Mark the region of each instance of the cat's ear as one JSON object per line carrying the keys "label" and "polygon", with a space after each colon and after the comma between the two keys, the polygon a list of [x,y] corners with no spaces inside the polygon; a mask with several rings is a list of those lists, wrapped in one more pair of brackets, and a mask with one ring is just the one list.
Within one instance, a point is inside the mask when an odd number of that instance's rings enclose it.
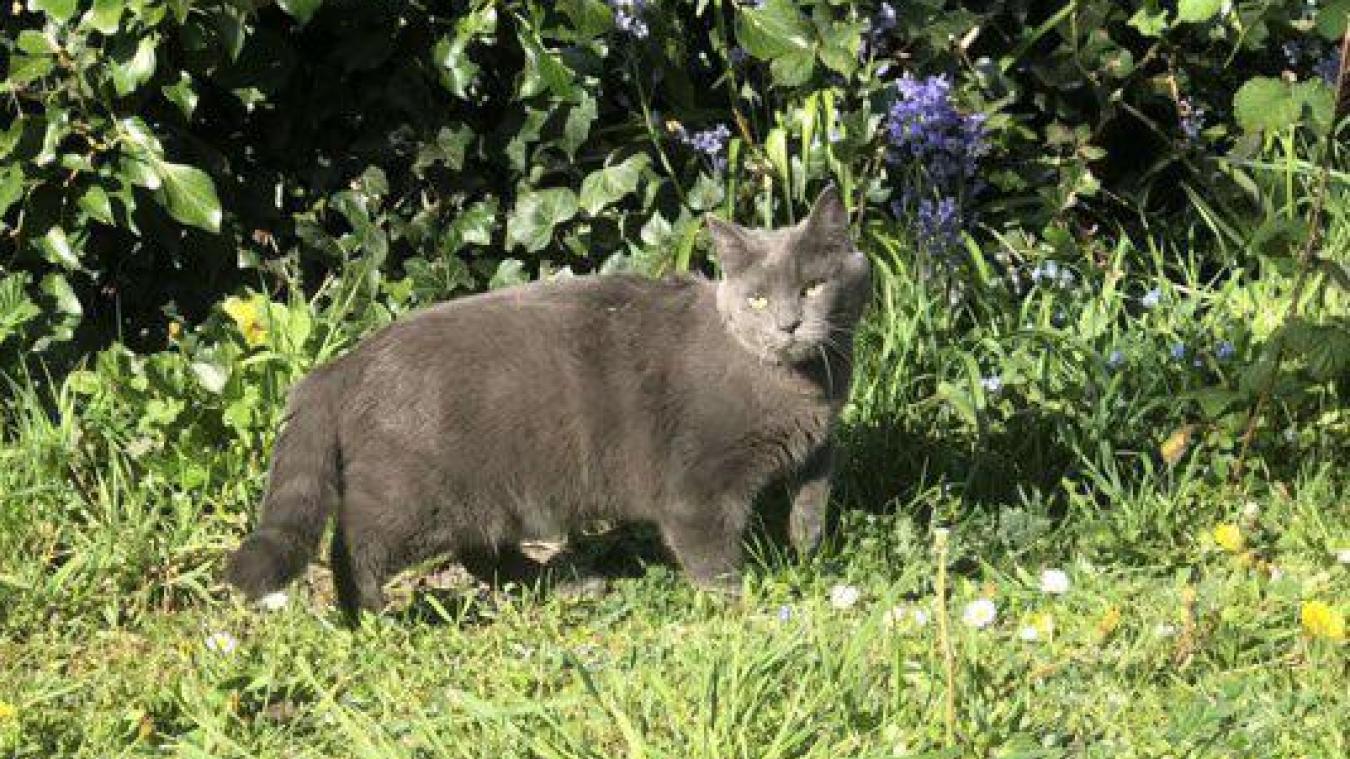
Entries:
{"label": "cat's ear", "polygon": [[734,223],[709,215],[706,220],[720,268],[727,274],[733,275],[743,270],[753,262],[755,251],[747,230]]}
{"label": "cat's ear", "polygon": [[839,243],[847,241],[849,228],[848,215],[839,192],[832,182],[819,195],[806,221],[807,233],[811,238],[822,241]]}

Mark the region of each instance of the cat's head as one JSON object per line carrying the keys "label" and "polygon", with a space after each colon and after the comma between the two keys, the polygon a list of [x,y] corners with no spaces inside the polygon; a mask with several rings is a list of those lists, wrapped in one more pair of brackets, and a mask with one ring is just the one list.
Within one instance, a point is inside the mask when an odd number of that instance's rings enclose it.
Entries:
{"label": "cat's head", "polygon": [[870,263],[850,240],[847,213],[836,189],[831,185],[820,195],[808,217],[795,226],[770,230],[745,228],[710,216],[708,224],[724,277],[718,284],[717,304],[728,330],[741,345],[762,359],[776,364],[798,364],[820,358],[826,353],[849,349],[854,328],[871,295]]}

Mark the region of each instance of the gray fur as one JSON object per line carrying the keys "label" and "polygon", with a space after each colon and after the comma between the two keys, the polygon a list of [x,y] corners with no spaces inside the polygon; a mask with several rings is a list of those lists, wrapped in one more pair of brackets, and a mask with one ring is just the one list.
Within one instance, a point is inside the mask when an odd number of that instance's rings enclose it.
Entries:
{"label": "gray fur", "polygon": [[754,496],[771,481],[785,478],[798,486],[789,521],[793,545],[808,551],[819,540],[831,472],[831,430],[846,398],[851,378],[852,332],[871,294],[869,264],[848,239],[846,213],[833,188],[823,193],[808,219],[792,228],[754,231],[713,219],[709,223],[725,277],[717,282],[691,277],[590,276],[522,286],[442,303],[388,326],[300,382],[290,396],[287,425],[277,441],[260,525],[231,559],[227,577],[252,598],[276,590],[303,570],[331,513],[337,522],[332,556],[340,603],[350,614],[383,606],[382,582],[412,562],[449,552],[467,560],[510,550],[523,538],[556,535],[589,519],[654,522],[694,583],[710,588],[738,588],[742,532]]}

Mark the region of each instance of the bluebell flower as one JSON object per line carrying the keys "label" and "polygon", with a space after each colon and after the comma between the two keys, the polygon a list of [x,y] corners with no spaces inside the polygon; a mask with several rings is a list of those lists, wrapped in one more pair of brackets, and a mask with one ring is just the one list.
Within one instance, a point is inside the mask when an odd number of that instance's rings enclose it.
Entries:
{"label": "bluebell flower", "polygon": [[1223,340],[1216,346],[1215,353],[1216,358],[1220,361],[1226,361],[1232,358],[1237,353],[1234,345],[1231,341]]}
{"label": "bluebell flower", "polygon": [[1189,99],[1183,98],[1178,101],[1178,111],[1180,115],[1180,128],[1187,141],[1194,142],[1198,140],[1204,127],[1205,115],[1205,109],[1193,105]]}
{"label": "bluebell flower", "polygon": [[733,65],[739,65],[748,59],[748,52],[742,47],[737,45],[728,52],[728,58]]}
{"label": "bluebell flower", "polygon": [[1117,349],[1111,351],[1107,358],[1106,363],[1108,369],[1116,369],[1124,363],[1124,355],[1122,351]]}
{"label": "bluebell flower", "polygon": [[997,394],[1003,389],[1003,382],[1001,377],[997,375],[981,378],[981,385],[986,392],[992,394]]}
{"label": "bluebell flower", "polygon": [[1140,300],[1141,305],[1146,309],[1153,309],[1159,304],[1161,296],[1161,291],[1157,288],[1153,288],[1146,293]]}
{"label": "bluebell flower", "polygon": [[1186,346],[1182,343],[1175,343],[1170,350],[1170,354],[1173,359],[1178,361],[1184,359],[1186,355]]}
{"label": "bluebell flower", "polygon": [[786,605],[782,605],[778,608],[777,617],[780,622],[786,622],[790,621],[793,615],[792,607]]}
{"label": "bluebell flower", "polygon": [[641,13],[646,10],[649,0],[608,0],[614,14],[615,27],[636,39],[645,39],[649,34],[649,29],[645,22],[640,18]]}
{"label": "bluebell flower", "polygon": [[945,75],[931,76],[920,80],[907,73],[896,84],[898,97],[888,111],[885,128],[891,147],[891,161],[919,166],[941,194],[956,194],[976,173],[979,159],[989,151],[983,114],[964,115],[957,111],[951,97],[951,84]]}
{"label": "bluebell flower", "polygon": [[1341,63],[1339,50],[1334,48],[1313,67],[1314,73],[1325,81],[1328,85],[1335,85],[1338,77]]}
{"label": "bluebell flower", "polygon": [[680,140],[708,159],[716,171],[723,171],[726,166],[725,152],[731,133],[727,126],[720,124],[714,127],[693,133],[688,133],[681,128],[677,133]]}
{"label": "bluebell flower", "polygon": [[956,246],[959,241],[962,228],[961,214],[954,198],[945,197],[936,201],[925,199],[919,202],[915,219],[918,245],[923,250],[931,254],[945,253]]}

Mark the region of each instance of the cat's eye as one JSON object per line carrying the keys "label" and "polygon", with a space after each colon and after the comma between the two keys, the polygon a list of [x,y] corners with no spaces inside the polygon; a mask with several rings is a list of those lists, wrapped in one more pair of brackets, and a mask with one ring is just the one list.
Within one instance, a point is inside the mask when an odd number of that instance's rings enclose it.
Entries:
{"label": "cat's eye", "polygon": [[819,294],[824,288],[826,283],[822,280],[815,280],[805,286],[802,290],[802,295],[805,297],[813,297]]}
{"label": "cat's eye", "polygon": [[761,295],[753,295],[748,298],[748,303],[753,310],[762,310],[768,307],[768,298]]}

